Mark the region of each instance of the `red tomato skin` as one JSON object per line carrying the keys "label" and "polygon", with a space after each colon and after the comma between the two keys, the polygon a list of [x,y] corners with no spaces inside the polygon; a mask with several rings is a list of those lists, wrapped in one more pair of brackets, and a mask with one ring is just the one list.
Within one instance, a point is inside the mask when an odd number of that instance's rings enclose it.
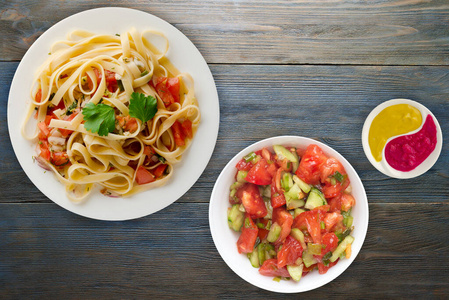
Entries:
{"label": "red tomato skin", "polygon": [[246,214],[244,223],[242,227],[242,231],[240,236],[237,242],[237,248],[239,253],[251,253],[253,250],[257,239],[258,233],[258,229],[254,222],[249,214]]}
{"label": "red tomato skin", "polygon": [[248,162],[243,159],[241,159],[236,165],[237,170],[242,171],[249,171],[253,166],[254,165],[250,162]]}
{"label": "red tomato skin", "polygon": [[69,158],[67,153],[62,151],[60,152],[51,152],[51,156],[50,161],[53,165],[58,166],[58,167],[63,166],[69,162]]}
{"label": "red tomato skin", "polygon": [[249,170],[247,175],[246,177],[246,181],[253,183],[257,185],[268,185],[272,182],[272,178],[270,174],[267,169],[268,168],[268,164],[266,160],[262,158]]}
{"label": "red tomato skin", "polygon": [[290,275],[286,267],[278,268],[277,264],[277,260],[276,258],[272,258],[272,259],[265,260],[263,264],[259,269],[259,273],[264,276],[275,277],[279,276],[284,277],[290,277]]}
{"label": "red tomato skin", "polygon": [[39,141],[39,143],[38,145],[40,153],[39,156],[43,158],[44,160],[49,161],[50,161],[51,155],[51,153],[49,149],[49,145],[47,141],[45,140],[43,141]]}
{"label": "red tomato skin", "polygon": [[179,102],[180,98],[180,92],[179,94],[180,88],[180,84],[178,76],[173,78],[169,78],[167,79],[167,83],[166,85],[168,90],[171,94],[174,100],[174,102]]}
{"label": "red tomato skin", "polygon": [[[264,228],[258,228],[258,236],[260,240],[261,241],[265,240],[268,234],[269,230],[268,230]],[[259,218],[258,223],[261,223],[266,226],[268,224],[268,220],[266,219],[260,219]]]}
{"label": "red tomato skin", "polygon": [[352,195],[344,193],[343,193],[340,198],[341,204],[341,210],[346,211],[347,211],[352,208],[355,204],[355,199]]}
{"label": "red tomato skin", "polygon": [[181,147],[185,145],[185,137],[183,131],[182,133],[181,124],[177,119],[173,124],[171,128],[172,128],[174,139],[177,146]]}
{"label": "red tomato skin", "polygon": [[191,139],[192,137],[193,139],[192,123],[189,119],[185,119],[181,124],[181,128],[185,136]]}
{"label": "red tomato skin", "polygon": [[278,268],[281,268],[287,265],[291,265],[295,263],[298,258],[302,257],[303,249],[299,241],[298,241],[291,236],[289,235],[286,239],[282,246],[281,250],[277,253],[278,264]]}
{"label": "red tomato skin", "polygon": [[326,246],[325,247],[321,252],[321,255],[317,256],[321,258],[330,251],[334,251],[337,248],[338,244],[338,238],[334,232],[326,232],[322,237],[322,245]]}
{"label": "red tomato skin", "polygon": [[246,212],[251,216],[255,218],[264,218],[267,214],[267,209],[263,200],[260,194],[259,188],[255,185],[250,183],[243,187],[238,190],[237,197],[241,197],[241,201],[244,207]]}
{"label": "red tomato skin", "polygon": [[156,178],[157,178],[161,177],[164,173],[167,167],[167,164],[162,164],[157,167],[156,168],[153,173]]}
{"label": "red tomato skin", "polygon": [[42,91],[43,90],[39,89],[36,94],[35,96],[35,100],[38,104],[39,103],[42,101]]}
{"label": "red tomato skin", "polygon": [[283,243],[286,238],[290,234],[293,222],[293,216],[283,207],[273,208],[272,218],[272,222],[275,223],[275,222],[281,226],[281,232],[280,236],[276,242],[275,241],[276,244]]}
{"label": "red tomato skin", "polygon": [[149,183],[154,181],[155,179],[154,175],[152,174],[146,169],[142,166],[139,166],[136,171],[136,181],[138,185]]}
{"label": "red tomato skin", "polygon": [[301,160],[298,168],[296,172],[297,176],[308,184],[317,185],[320,183],[320,166],[327,161],[327,156],[323,152],[319,146],[312,144],[307,147],[307,148]]}
{"label": "red tomato skin", "polygon": [[307,211],[302,213],[295,218],[293,222],[292,227],[297,228],[303,231],[307,230],[312,238],[313,243],[321,244],[321,237],[320,214],[320,210],[313,210]]}
{"label": "red tomato skin", "polygon": [[45,121],[44,121],[37,123],[39,130],[38,136],[39,140],[46,140],[48,137],[50,133],[50,131]]}
{"label": "red tomato skin", "polygon": [[339,259],[338,259],[334,262],[330,262],[328,266],[326,266],[322,263],[319,262],[317,265],[318,265],[318,268],[319,274],[323,274],[327,273],[328,269],[336,265]]}

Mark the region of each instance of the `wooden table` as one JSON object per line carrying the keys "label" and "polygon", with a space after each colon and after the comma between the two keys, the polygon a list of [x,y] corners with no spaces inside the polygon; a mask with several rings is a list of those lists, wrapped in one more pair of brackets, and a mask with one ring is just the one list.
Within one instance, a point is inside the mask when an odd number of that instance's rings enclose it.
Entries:
{"label": "wooden table", "polygon": [[[424,1],[348,1],[282,1],[278,0],[242,1],[128,1],[27,1],[0,1],[0,70],[1,102],[0,123],[0,299],[46,298],[69,299],[119,298],[182,299],[288,298],[292,296],[268,292],[255,287],[238,277],[222,260],[212,241],[208,220],[209,199],[214,183],[225,164],[240,150],[258,140],[279,135],[299,135],[313,138],[328,144],[345,156],[358,172],[366,188],[370,212],[369,228],[363,248],[351,266],[334,281],[316,290],[296,295],[311,298],[449,298],[449,155],[447,141],[437,163],[424,175],[414,179],[398,180],[384,176],[370,164],[364,154],[360,138],[364,120],[371,110],[381,102],[394,98],[409,98],[424,104],[435,114],[443,130],[444,139],[449,139],[449,4],[446,0]],[[45,30],[62,19],[80,11],[101,6],[124,6],[151,13],[171,23],[191,39],[206,59],[215,78],[220,100],[221,120],[216,148],[208,166],[194,186],[174,204],[152,215],[127,222],[110,222],[91,220],[68,212],[52,202],[34,187],[19,165],[12,148],[7,130],[6,109],[10,84],[19,62],[28,48]]]}

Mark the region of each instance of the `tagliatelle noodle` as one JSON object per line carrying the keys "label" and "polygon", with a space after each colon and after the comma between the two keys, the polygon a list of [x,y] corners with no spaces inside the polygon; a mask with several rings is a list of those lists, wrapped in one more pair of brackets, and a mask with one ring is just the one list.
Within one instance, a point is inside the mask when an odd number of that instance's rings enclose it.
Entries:
{"label": "tagliatelle noodle", "polygon": [[[36,142],[37,156],[38,162],[45,168],[52,171],[60,182],[64,185],[69,199],[76,203],[85,201],[98,184],[104,194],[114,196],[127,196],[166,184],[170,179],[174,170],[173,165],[179,162],[193,140],[186,137],[184,146],[177,146],[172,126],[177,121],[191,120],[193,134],[197,129],[201,119],[192,77],[188,74],[179,72],[166,57],[169,46],[168,40],[163,34],[150,30],[141,33],[134,29],[119,35],[96,34],[81,30],[75,30],[68,35],[66,40],[56,42],[51,48],[51,54],[37,71],[30,94],[31,100],[21,132],[25,138]],[[113,107],[116,117],[123,118],[129,116],[129,103],[133,91],[156,98],[158,110],[153,118],[143,124],[138,118],[136,129],[128,131],[116,120],[116,129],[104,137],[85,129],[82,109],[89,102],[96,104],[101,103]],[[51,160],[43,160],[40,156],[39,143],[42,143],[37,123],[44,122],[52,112],[53,116],[48,126],[50,133],[48,141],[52,156],[55,150],[67,153],[68,163],[62,166],[56,165]],[[154,87],[158,78],[169,78],[178,77],[180,84],[180,101],[173,103],[167,107]],[[167,164],[165,172],[161,177],[152,182],[138,185],[136,181],[136,168],[143,167],[152,173],[162,163]],[[106,79],[111,73],[120,81],[121,87],[109,92]],[[164,44],[162,52],[152,44],[151,38],[163,39]],[[156,153],[151,158],[144,154],[144,150],[149,145]],[[75,108],[76,116],[69,117],[69,107]],[[65,137],[60,133],[69,130],[74,132]]]}

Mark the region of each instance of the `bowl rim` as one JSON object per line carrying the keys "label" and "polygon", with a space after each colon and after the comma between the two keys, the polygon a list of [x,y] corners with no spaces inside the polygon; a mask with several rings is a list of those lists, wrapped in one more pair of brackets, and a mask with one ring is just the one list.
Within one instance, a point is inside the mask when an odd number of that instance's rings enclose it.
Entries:
{"label": "bowl rim", "polygon": [[[274,292],[283,293],[296,293],[309,291],[320,287],[332,281],[345,271],[355,259],[360,251],[365,240],[368,228],[369,214],[368,199],[362,181],[353,167],[340,153],[331,147],[319,141],[306,137],[290,135],[288,135],[270,137],[251,144],[240,151],[228,162],[219,175],[215,183],[211,194],[209,208],[209,224],[213,241],[220,255],[227,265],[240,277],[249,283],[262,289]],[[320,276],[318,280],[308,285],[304,285],[305,278],[298,283],[292,280],[288,281],[274,282],[271,277],[267,277],[254,273],[249,276],[247,270],[254,269],[243,255],[238,253],[235,247],[229,247],[229,242],[224,241],[223,230],[227,230],[230,234],[237,235],[228,226],[226,220],[226,210],[219,211],[223,205],[229,207],[228,195],[223,196],[223,189],[229,191],[229,186],[225,186],[226,177],[235,172],[235,164],[246,154],[250,151],[256,150],[266,147],[271,147],[276,144],[296,146],[300,145],[306,147],[310,144],[316,144],[322,148],[325,153],[336,158],[344,165],[345,169],[350,177],[353,185],[353,193],[356,184],[359,196],[356,200],[356,205],[359,215],[354,219],[355,227],[352,234],[356,236],[356,240],[353,245],[351,258],[341,261],[324,275],[314,274],[308,274],[308,278]],[[241,262],[237,261],[236,257],[242,257],[246,260],[246,264],[242,267]],[[223,197],[227,200],[222,202]],[[230,235],[225,231],[224,231],[225,234]]]}

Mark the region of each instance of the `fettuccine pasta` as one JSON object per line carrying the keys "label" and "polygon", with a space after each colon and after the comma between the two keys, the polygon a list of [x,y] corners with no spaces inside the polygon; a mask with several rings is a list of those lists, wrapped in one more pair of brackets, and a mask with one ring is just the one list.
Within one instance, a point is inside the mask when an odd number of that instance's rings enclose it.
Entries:
{"label": "fettuccine pasta", "polygon": [[[56,42],[51,48],[50,56],[37,72],[31,91],[31,100],[21,132],[25,138],[37,142],[35,158],[42,167],[53,172],[65,188],[69,199],[74,202],[85,201],[95,185],[100,185],[103,194],[113,196],[127,196],[168,183],[173,173],[173,166],[181,160],[183,154],[190,145],[200,122],[200,111],[195,97],[193,78],[188,74],[179,72],[166,57],[169,46],[164,34],[152,31],[139,32],[133,28],[129,32],[113,35],[99,35],[79,30],[71,32],[64,41]],[[165,39],[165,48],[161,51],[151,43],[151,38]]]}

